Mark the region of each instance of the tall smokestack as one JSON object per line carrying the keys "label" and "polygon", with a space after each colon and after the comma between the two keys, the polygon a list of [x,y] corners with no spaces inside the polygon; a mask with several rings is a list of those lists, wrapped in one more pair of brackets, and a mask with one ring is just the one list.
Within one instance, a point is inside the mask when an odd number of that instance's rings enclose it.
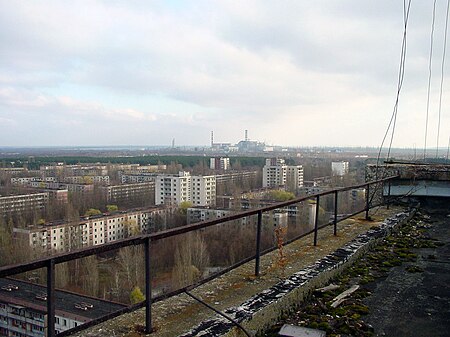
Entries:
{"label": "tall smokestack", "polygon": [[245,130],[245,141],[248,141],[248,130]]}
{"label": "tall smokestack", "polygon": [[212,130],[211,132],[211,147],[215,146],[214,145],[214,135]]}

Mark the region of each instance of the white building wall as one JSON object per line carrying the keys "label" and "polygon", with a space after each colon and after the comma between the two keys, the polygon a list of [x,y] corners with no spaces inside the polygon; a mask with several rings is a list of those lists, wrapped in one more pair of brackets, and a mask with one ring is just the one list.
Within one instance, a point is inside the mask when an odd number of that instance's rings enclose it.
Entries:
{"label": "white building wall", "polygon": [[332,173],[333,175],[342,176],[348,173],[349,167],[349,163],[347,162],[342,161],[340,162],[332,162]]}

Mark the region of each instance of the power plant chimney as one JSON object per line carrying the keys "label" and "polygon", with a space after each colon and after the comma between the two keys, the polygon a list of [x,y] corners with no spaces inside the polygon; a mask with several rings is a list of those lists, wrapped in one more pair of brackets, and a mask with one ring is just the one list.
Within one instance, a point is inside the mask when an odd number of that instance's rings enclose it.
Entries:
{"label": "power plant chimney", "polygon": [[245,130],[245,141],[248,141],[248,130]]}
{"label": "power plant chimney", "polygon": [[214,145],[214,138],[213,131],[211,131],[211,147],[215,146]]}

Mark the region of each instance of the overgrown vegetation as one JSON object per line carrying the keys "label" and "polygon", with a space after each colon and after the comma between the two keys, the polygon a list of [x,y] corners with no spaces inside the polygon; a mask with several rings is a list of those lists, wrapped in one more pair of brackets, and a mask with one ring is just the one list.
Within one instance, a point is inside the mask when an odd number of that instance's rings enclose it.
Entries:
{"label": "overgrown vegetation", "polygon": [[[370,283],[387,276],[391,268],[400,266],[410,273],[421,273],[423,269],[416,265],[417,255],[412,249],[419,248],[433,248],[444,244],[428,236],[426,230],[431,227],[426,222],[427,217],[419,214],[412,220],[403,226],[395,233],[387,237],[370,252],[356,262],[342,274],[330,282],[340,287],[333,290],[324,292],[316,291],[292,313],[285,313],[281,318],[280,322],[265,332],[262,336],[271,337],[278,336],[278,331],[284,323],[293,324],[326,331],[327,336],[374,336],[373,327],[364,322],[363,317],[370,313],[370,308],[363,303],[363,299],[371,294]],[[361,287],[349,297],[342,305],[335,308],[331,307],[334,298],[345,290],[358,283]],[[427,257],[433,260],[433,255]]]}

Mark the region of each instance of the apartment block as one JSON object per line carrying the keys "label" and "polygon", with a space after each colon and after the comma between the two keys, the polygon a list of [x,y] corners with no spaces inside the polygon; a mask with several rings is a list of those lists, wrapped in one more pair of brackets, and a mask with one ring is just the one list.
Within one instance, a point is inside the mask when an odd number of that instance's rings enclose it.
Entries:
{"label": "apartment block", "polygon": [[17,186],[31,186],[32,181],[33,182],[57,182],[56,177],[45,177],[43,178],[39,176],[34,176],[36,177],[12,177],[11,180],[11,184]]}
{"label": "apartment block", "polygon": [[[2,278],[0,282],[0,336],[41,337],[47,336],[47,309],[46,305],[47,293],[46,287],[33,283],[10,279]],[[55,290],[55,305],[57,309],[55,315],[55,327],[56,333],[59,333],[96,319],[109,312],[119,310],[126,307],[124,305],[60,290]]]}
{"label": "apartment block", "polygon": [[50,223],[40,226],[35,226],[24,228],[13,228],[13,234],[15,239],[28,243],[29,246],[36,250],[65,252],[84,247],[99,245],[142,233],[146,233],[152,231],[152,227],[158,217],[163,218],[173,213],[173,208],[152,207],[147,209],[124,212],[119,212],[112,214],[101,215],[88,218],[80,218],[80,220],[75,222],[66,222],[62,221]]}
{"label": "apartment block", "polygon": [[156,177],[155,192],[155,204],[158,205],[162,204],[171,205],[178,205],[183,202],[192,202],[192,192],[191,188],[192,178],[189,172],[180,171],[178,175],[159,175]]}
{"label": "apartment block", "polygon": [[155,182],[156,178],[156,174],[154,173],[129,173],[131,174],[126,173],[119,174],[121,175],[119,176],[122,184],[145,183],[143,182]]}
{"label": "apartment block", "polygon": [[218,157],[214,158],[210,158],[210,168],[214,170],[222,170],[224,171],[229,169],[230,167],[230,158],[222,157]]}
{"label": "apartment block", "polygon": [[179,175],[163,175],[157,176],[155,194],[155,204],[168,204],[177,205],[183,202],[189,201],[196,206],[214,206],[216,201],[216,176],[191,176],[189,172],[179,172]]}
{"label": "apartment block", "polygon": [[339,161],[341,162],[332,162],[332,175],[341,176],[348,174],[349,168],[349,163],[344,161]]}
{"label": "apartment block", "polygon": [[297,166],[287,166],[286,169],[286,189],[287,189],[294,192],[294,191],[298,191],[303,185],[303,166],[299,165],[295,165]]}
{"label": "apartment block", "polygon": [[47,205],[49,200],[49,194],[45,192],[43,193],[26,194],[20,195],[6,196],[0,197],[0,216],[5,216],[14,214],[18,214],[24,212],[44,209]]}
{"label": "apartment block", "polygon": [[263,169],[263,188],[272,187],[284,187],[289,190],[296,191],[303,186],[303,168],[301,165],[291,166],[286,165],[284,159],[274,158],[268,158]]}
{"label": "apartment block", "polygon": [[150,181],[148,182],[137,183],[131,184],[125,184],[105,186],[101,188],[108,202],[118,202],[116,203],[126,202],[131,199],[142,198],[153,198],[155,191],[155,182]]}
{"label": "apartment block", "polygon": [[63,180],[64,182],[74,184],[94,184],[105,185],[109,185],[110,181],[110,177],[107,175],[95,175],[93,176],[66,176]]}
{"label": "apartment block", "polygon": [[216,175],[216,185],[222,185],[238,183],[243,183],[241,182],[248,180],[246,181],[256,180],[256,179],[258,175],[258,171],[254,170],[256,171],[240,171],[232,172],[221,174]]}

